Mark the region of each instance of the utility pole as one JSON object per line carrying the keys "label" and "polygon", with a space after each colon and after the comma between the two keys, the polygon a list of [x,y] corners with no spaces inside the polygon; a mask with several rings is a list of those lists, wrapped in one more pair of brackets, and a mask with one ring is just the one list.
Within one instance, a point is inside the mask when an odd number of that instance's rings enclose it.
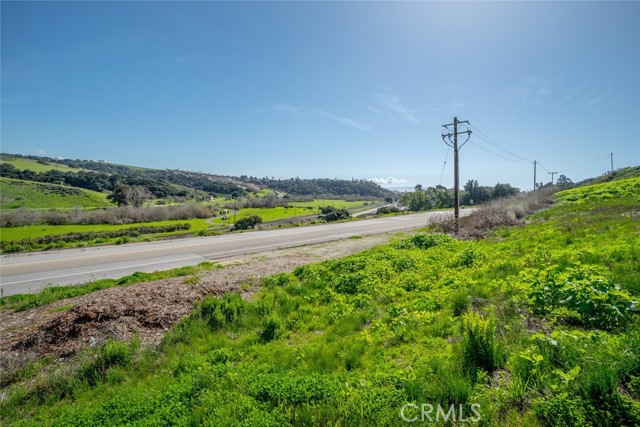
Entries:
{"label": "utility pole", "polygon": [[[453,133],[450,132],[442,134],[443,141],[448,145],[454,149],[454,219],[456,234],[459,230],[459,150],[469,139],[472,132],[469,130],[461,132],[458,132],[458,125],[464,123],[470,123],[467,121],[459,121],[457,117],[454,117],[453,123],[442,126],[449,132],[449,126],[453,126]],[[458,133],[459,134],[467,133],[467,138],[459,147],[458,142]],[[450,139],[453,135],[453,141]],[[450,140],[448,143],[446,139]]]}
{"label": "utility pole", "polygon": [[551,183],[553,187],[553,183],[554,175],[558,173],[559,172],[548,172],[548,174],[551,174],[551,178],[552,180]]}
{"label": "utility pole", "polygon": [[534,167],[534,184],[533,191],[537,190],[536,189],[537,184],[536,175],[536,167],[538,162],[535,159],[533,163]]}
{"label": "utility pole", "polygon": [[613,154],[612,152],[610,153],[611,159],[611,172],[613,175],[614,170],[613,163]]}

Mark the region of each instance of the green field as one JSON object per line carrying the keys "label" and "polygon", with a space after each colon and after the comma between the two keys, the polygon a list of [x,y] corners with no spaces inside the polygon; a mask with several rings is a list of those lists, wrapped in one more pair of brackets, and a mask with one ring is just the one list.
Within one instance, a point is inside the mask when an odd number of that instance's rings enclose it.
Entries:
{"label": "green field", "polygon": [[[240,209],[236,216],[236,221],[247,216],[256,215],[260,216],[264,222],[314,215],[318,215],[318,206],[334,206],[338,209],[345,208],[354,208],[363,206],[364,203],[374,203],[370,202],[358,201],[354,202],[341,200],[330,200],[317,200],[313,202],[291,202],[288,207],[260,208],[252,208]],[[233,224],[233,211],[230,210],[225,221],[219,217],[211,221],[216,224],[224,224],[229,225]]]}
{"label": "green field", "polygon": [[81,169],[72,168],[62,164],[56,163],[47,163],[25,158],[11,157],[0,157],[0,163],[6,163],[12,165],[18,169],[23,170],[31,170],[35,172],[45,172],[51,170],[58,170],[64,172],[76,172]]}
{"label": "green field", "polygon": [[9,227],[0,228],[0,242],[9,242],[27,239],[34,239],[51,235],[60,235],[74,233],[84,233],[119,230],[136,227],[141,225],[150,226],[163,226],[187,223],[192,227],[187,231],[179,231],[171,233],[166,233],[162,236],[197,233],[212,227],[207,223],[205,219],[192,219],[190,220],[176,220],[136,223],[124,225],[112,225],[108,224],[88,225],[61,225],[51,226],[47,225],[37,226]]}
{"label": "green field", "polygon": [[366,203],[369,205],[379,203],[379,201],[347,201],[339,199],[317,199],[307,202],[290,202],[289,205],[299,207],[306,208],[311,207],[317,212],[319,207],[332,206],[337,209],[348,208],[355,208],[362,207]]}
{"label": "green field", "polygon": [[106,194],[72,187],[54,184],[18,180],[7,178],[0,178],[0,209],[32,208],[33,209],[66,209],[75,207],[86,208],[92,208],[113,206],[106,198]]}
{"label": "green field", "polygon": [[[457,241],[445,235],[421,235],[345,258],[297,268],[293,273],[264,278],[262,290],[247,301],[232,293],[222,298],[208,297],[184,320],[168,333],[159,349],[145,350],[134,343],[110,342],[56,368],[51,360],[49,373],[40,376],[37,366],[23,372],[24,386],[10,389],[0,404],[0,420],[8,425],[31,426],[207,425],[224,426],[387,426],[420,425],[542,426],[640,426],[640,326],[638,300],[640,291],[640,225],[637,214],[639,178],[614,183],[605,191],[596,185],[558,193],[559,204],[531,216],[526,226],[499,229],[482,241]],[[407,422],[401,419],[419,417],[422,403],[455,412],[478,422],[443,423]]]}
{"label": "green field", "polygon": [[[146,240],[184,234],[200,234],[208,231],[209,233],[224,229],[233,224],[234,217],[233,211],[229,211],[226,221],[219,217],[208,220],[204,219],[176,220],[137,223],[122,225],[99,224],[95,225],[40,225],[0,228],[0,243],[6,244],[27,239],[37,239],[47,236],[61,235],[75,233],[85,233],[115,231],[142,225],[147,226],[164,226],[188,223],[192,228],[186,230],[136,237],[129,241],[135,241]],[[260,216],[264,222],[280,220],[317,214],[317,210],[300,207],[276,207],[274,208],[256,208],[240,209],[235,219],[238,220],[247,216],[256,215]],[[121,242],[121,239],[99,239],[89,242],[81,241],[53,247],[70,247]],[[363,202],[347,202],[340,200],[319,201],[321,206],[335,205],[342,207],[349,207],[362,206]],[[6,179],[1,179],[4,190],[4,183],[15,184],[18,189],[23,184],[27,184],[26,187],[31,189],[43,184]],[[46,199],[42,194],[35,198],[36,192],[31,194],[31,200],[47,200],[52,206],[55,200],[48,194]],[[63,208],[62,201],[72,204],[72,198],[62,197],[56,207]],[[48,247],[38,247],[43,250]],[[17,249],[21,251],[30,249]],[[65,189],[70,187],[61,187]]]}

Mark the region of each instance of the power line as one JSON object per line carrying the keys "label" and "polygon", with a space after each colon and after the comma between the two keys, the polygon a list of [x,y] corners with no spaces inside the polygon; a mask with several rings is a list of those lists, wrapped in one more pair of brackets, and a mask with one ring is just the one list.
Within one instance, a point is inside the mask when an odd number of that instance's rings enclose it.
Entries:
{"label": "power line", "polygon": [[502,155],[492,151],[488,149],[487,148],[477,144],[472,145],[484,151],[506,160],[518,163],[530,163],[528,162],[527,162],[506,157]]}
{"label": "power line", "polygon": [[438,186],[439,185],[440,187],[442,180],[443,176],[447,161],[449,151],[450,147],[448,145],[447,148],[447,152],[446,150],[445,158],[441,174],[439,182]]}
{"label": "power line", "polygon": [[610,156],[610,154],[607,154],[607,155],[600,157],[594,160],[578,166],[573,167],[559,171],[560,173],[572,170],[578,169],[583,167],[588,166],[602,160],[603,159]]}
{"label": "power line", "polygon": [[528,163],[532,163],[532,160],[523,157],[516,154],[510,150],[502,146],[496,142],[491,138],[477,128],[473,125],[469,123],[469,126],[473,128],[479,135],[489,143],[493,145],[500,150],[507,154],[519,159]]}

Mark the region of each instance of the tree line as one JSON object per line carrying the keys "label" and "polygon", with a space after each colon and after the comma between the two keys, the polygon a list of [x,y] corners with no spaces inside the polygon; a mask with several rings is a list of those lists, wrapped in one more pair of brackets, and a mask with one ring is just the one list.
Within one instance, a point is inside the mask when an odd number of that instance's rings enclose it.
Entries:
{"label": "tree line", "polygon": [[[404,193],[400,198],[399,202],[410,210],[417,211],[450,208],[454,206],[454,189],[449,189],[440,185],[424,188],[420,185],[416,185],[413,192]],[[487,201],[514,195],[521,191],[517,188],[513,187],[509,184],[498,183],[492,187],[479,185],[477,180],[469,180],[463,187],[463,191],[460,192],[460,200],[462,205],[470,205],[483,203]]]}
{"label": "tree line", "polygon": [[7,163],[0,164],[0,176],[31,181],[63,184],[100,192],[114,192],[118,186],[133,187],[144,187],[156,198],[166,198],[201,199],[211,196],[222,196],[243,197],[264,187],[295,196],[312,196],[321,195],[350,196],[382,199],[393,196],[393,192],[389,191],[370,181],[358,179],[347,180],[339,179],[307,179],[293,178],[289,179],[257,178],[245,176],[233,177],[173,169],[147,169],[98,161],[62,159],[23,155],[1,154],[3,159],[18,158],[27,158],[43,164],[59,164],[82,170],[77,172],[54,170],[39,173],[29,170],[20,170]]}
{"label": "tree line", "polygon": [[322,178],[314,179],[303,179],[297,178],[283,179],[247,177],[243,175],[238,178],[241,181],[272,189],[295,196],[328,194],[344,196],[348,195],[383,199],[389,197],[393,197],[394,193],[386,189],[371,181],[360,179],[354,179],[350,180]]}

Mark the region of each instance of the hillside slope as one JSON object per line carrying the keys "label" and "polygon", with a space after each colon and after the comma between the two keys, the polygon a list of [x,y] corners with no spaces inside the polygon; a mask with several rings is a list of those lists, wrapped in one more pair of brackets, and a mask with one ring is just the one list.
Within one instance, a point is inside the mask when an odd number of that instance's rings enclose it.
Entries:
{"label": "hillside slope", "polygon": [[135,343],[111,341],[42,376],[29,387],[16,390],[0,403],[1,419],[17,425],[129,425],[394,426],[420,420],[422,406],[441,425],[473,423],[489,426],[640,426],[640,328],[638,298],[640,294],[640,218],[638,208],[640,177],[560,192],[557,205],[531,216],[527,226],[498,229],[485,240],[457,241],[445,235],[422,235],[346,258],[296,268],[293,272],[264,279],[262,290],[247,301],[234,294],[205,298],[191,315],[171,330],[158,350],[144,351]]}
{"label": "hillside slope", "polygon": [[251,192],[257,192],[266,187],[298,196],[314,196],[324,195],[369,197],[376,198],[392,197],[393,193],[372,182],[363,180],[321,179],[301,179],[275,180],[251,178],[246,176],[236,177],[175,169],[154,169],[115,164],[101,161],[61,159],[13,154],[0,154],[0,160],[6,159],[0,163],[0,176],[10,178],[41,182],[63,182],[68,185],[96,191],[112,191],[118,183],[133,186],[145,186],[156,198],[181,198],[205,200],[210,196],[241,196]]}
{"label": "hillside slope", "polygon": [[43,209],[49,209],[53,208],[60,209],[72,208],[76,207],[83,208],[92,208],[113,206],[106,198],[106,194],[62,185],[26,181],[7,178],[0,178],[0,209],[32,208]]}

